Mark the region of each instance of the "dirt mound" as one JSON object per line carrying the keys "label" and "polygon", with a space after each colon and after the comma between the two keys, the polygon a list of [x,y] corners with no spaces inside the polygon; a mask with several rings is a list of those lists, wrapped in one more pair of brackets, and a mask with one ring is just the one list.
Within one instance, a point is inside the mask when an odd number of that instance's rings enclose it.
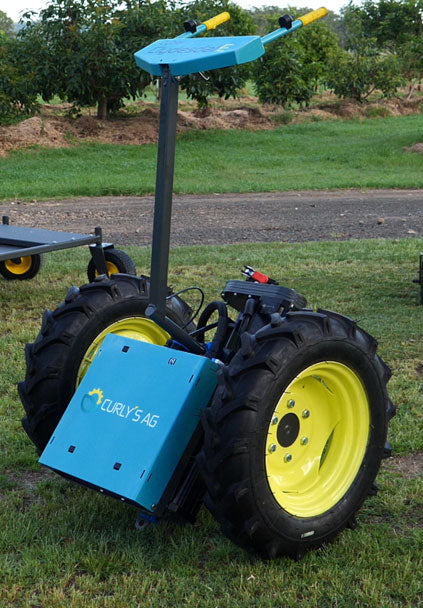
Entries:
{"label": "dirt mound", "polygon": [[211,108],[204,111],[178,111],[178,124],[184,131],[184,128],[191,128],[203,130],[210,129],[241,129],[254,130],[259,129],[274,128],[275,124],[271,117],[258,107],[253,107],[241,106],[234,109],[223,109]]}
{"label": "dirt mound", "polygon": [[0,127],[0,151],[4,152],[13,149],[38,145],[54,147],[60,147],[66,145],[66,141],[59,121],[54,118],[46,119],[40,116],[35,116],[15,125],[4,127]]}
{"label": "dirt mound", "polygon": [[423,143],[417,143],[413,145],[408,147],[404,147],[403,150],[405,152],[411,152],[423,154]]}
{"label": "dirt mound", "polygon": [[[42,106],[39,114],[18,124],[0,127],[0,156],[4,156],[8,151],[37,145],[49,147],[64,147],[87,141],[106,143],[136,145],[157,142],[159,108],[157,103],[138,101],[115,117],[107,121],[97,120],[93,109],[84,112],[82,116],[75,118],[69,117],[70,104],[62,104],[58,105],[46,104]],[[271,105],[258,105],[256,98],[246,95],[239,100],[213,101],[207,110],[198,110],[194,102],[180,101],[178,113],[178,133],[191,129],[203,130],[214,129],[238,129],[257,130],[270,129],[288,123],[301,123],[309,121],[360,118],[375,118],[381,116],[395,116],[420,112],[423,105],[421,97],[408,101],[403,99],[381,100],[361,104],[350,100],[340,101],[326,91],[320,98],[314,98],[312,107],[304,110],[285,110],[279,106]],[[421,152],[417,145],[406,151]]]}

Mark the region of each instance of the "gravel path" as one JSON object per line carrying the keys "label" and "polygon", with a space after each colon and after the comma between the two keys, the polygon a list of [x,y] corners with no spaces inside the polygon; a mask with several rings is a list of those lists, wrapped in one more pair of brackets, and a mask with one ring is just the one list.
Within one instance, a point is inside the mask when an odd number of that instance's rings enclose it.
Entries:
{"label": "gravel path", "polygon": [[[182,195],[174,196],[171,241],[172,246],[199,244],[217,244],[247,242],[346,240],[353,238],[398,238],[423,236],[423,190],[341,190],[337,191],[306,191],[238,194]],[[104,240],[123,245],[149,245],[151,241],[154,198],[148,197],[102,197],[69,199],[57,201],[22,203],[16,202],[0,203],[0,213],[9,215],[12,224],[85,233],[90,233],[97,224],[103,228]]]}

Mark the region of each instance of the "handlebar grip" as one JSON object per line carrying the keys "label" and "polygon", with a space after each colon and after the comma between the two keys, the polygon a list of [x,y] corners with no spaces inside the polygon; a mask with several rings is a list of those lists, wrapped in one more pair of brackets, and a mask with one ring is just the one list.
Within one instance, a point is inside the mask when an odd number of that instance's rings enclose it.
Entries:
{"label": "handlebar grip", "polygon": [[201,25],[205,25],[207,30],[211,30],[216,28],[217,26],[230,20],[230,16],[229,12],[226,11],[219,14],[214,17],[209,19]]}
{"label": "handlebar grip", "polygon": [[312,11],[298,18],[302,22],[303,26],[305,26],[327,15],[329,11],[324,7],[320,8]]}

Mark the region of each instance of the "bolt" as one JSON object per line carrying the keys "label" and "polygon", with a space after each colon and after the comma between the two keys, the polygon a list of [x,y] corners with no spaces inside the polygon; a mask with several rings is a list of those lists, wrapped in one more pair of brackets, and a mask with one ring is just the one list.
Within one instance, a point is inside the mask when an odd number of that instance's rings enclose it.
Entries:
{"label": "bolt", "polygon": [[305,446],[306,445],[308,444],[308,437],[302,437],[300,441],[301,445]]}
{"label": "bolt", "polygon": [[307,418],[311,415],[310,414],[309,410],[305,409],[304,411],[303,409],[302,416],[303,418]]}
{"label": "bolt", "polygon": [[271,444],[268,449],[270,453],[272,453],[276,451],[276,446],[275,444]]}
{"label": "bolt", "polygon": [[278,417],[275,416],[272,420],[272,425],[276,425],[278,422]]}
{"label": "bolt", "polygon": [[151,506],[151,510],[154,511],[156,509],[157,505],[153,503]]}
{"label": "bolt", "polygon": [[286,462],[290,462],[292,459],[292,455],[288,453],[288,454],[285,455],[284,460]]}
{"label": "bolt", "polygon": [[289,409],[290,408],[293,408],[295,405],[295,401],[291,399],[292,400],[289,400],[287,405]]}

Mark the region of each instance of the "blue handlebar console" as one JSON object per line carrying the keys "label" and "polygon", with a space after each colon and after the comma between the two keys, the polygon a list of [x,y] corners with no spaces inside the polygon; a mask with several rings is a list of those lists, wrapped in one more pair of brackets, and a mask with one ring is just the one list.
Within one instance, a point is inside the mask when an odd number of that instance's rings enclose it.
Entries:
{"label": "blue handlebar console", "polygon": [[188,31],[173,39],[158,40],[137,52],[135,56],[137,65],[154,76],[161,76],[164,66],[168,66],[172,76],[182,76],[194,73],[232,66],[253,61],[265,53],[264,45],[286,35],[327,15],[327,9],[323,7],[310,12],[294,21],[289,28],[281,27],[263,37],[255,36],[241,36],[221,37],[198,39],[194,37],[229,20],[229,13],[224,12],[198,26],[195,31]]}
{"label": "blue handlebar console", "polygon": [[256,59],[266,53],[260,36],[234,36],[230,37],[188,38],[179,38],[158,40],[135,53],[136,65],[155,76],[161,76],[163,66],[168,65],[172,76],[179,76],[242,64]]}

